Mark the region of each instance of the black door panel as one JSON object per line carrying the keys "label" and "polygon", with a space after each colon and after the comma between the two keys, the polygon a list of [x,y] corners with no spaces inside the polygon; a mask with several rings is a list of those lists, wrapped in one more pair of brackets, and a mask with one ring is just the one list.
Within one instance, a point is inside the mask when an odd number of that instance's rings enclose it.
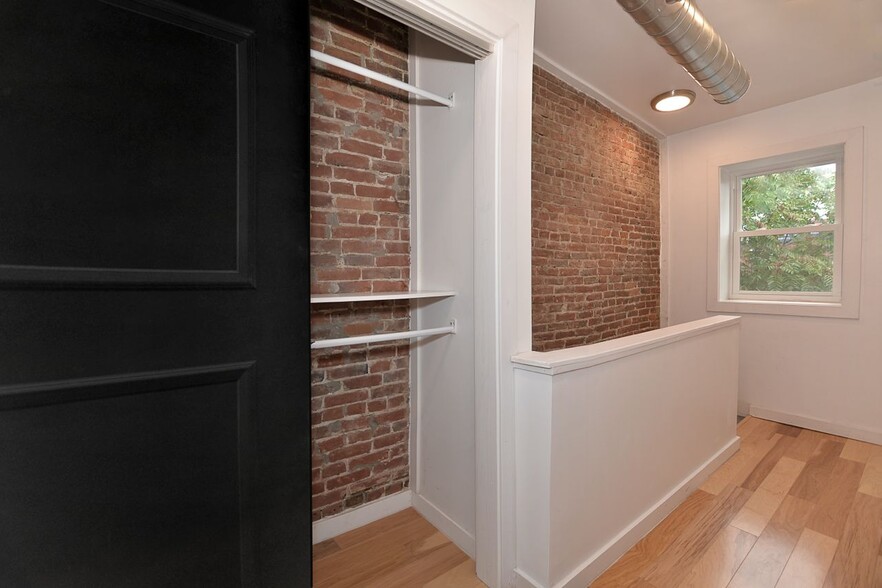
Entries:
{"label": "black door panel", "polygon": [[142,0],[2,0],[0,12],[0,587],[309,586],[311,573],[309,436],[308,211],[308,12],[306,3],[271,0],[182,1]]}

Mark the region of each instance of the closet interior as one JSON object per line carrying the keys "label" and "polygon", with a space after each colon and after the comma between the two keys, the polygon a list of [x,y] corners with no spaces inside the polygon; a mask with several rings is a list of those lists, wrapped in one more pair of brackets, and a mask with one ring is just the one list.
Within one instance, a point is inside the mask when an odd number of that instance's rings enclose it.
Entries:
{"label": "closet interior", "polygon": [[311,204],[313,512],[316,543],[374,516],[351,513],[390,512],[410,505],[473,558],[475,554],[475,264],[474,191],[475,59],[440,41],[349,0],[316,0],[312,2]]}

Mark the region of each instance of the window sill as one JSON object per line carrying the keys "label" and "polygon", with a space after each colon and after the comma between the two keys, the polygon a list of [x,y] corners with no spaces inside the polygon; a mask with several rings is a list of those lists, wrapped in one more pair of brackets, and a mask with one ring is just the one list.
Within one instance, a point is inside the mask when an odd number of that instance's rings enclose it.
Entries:
{"label": "window sill", "polygon": [[747,313],[794,316],[859,319],[859,308],[857,304],[817,302],[755,300],[718,300],[716,301],[708,301],[707,310],[713,312],[721,312],[742,314]]}

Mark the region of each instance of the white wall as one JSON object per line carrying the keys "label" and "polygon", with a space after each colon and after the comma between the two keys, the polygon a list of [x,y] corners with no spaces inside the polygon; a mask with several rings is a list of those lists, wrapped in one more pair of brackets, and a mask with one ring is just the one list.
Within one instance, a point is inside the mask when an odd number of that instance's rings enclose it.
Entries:
{"label": "white wall", "polygon": [[707,161],[715,156],[758,146],[769,146],[861,126],[865,128],[865,182],[863,260],[860,319],[844,319],[743,314],[741,342],[740,399],[742,412],[748,405],[758,414],[803,426],[809,426],[882,443],[882,235],[876,228],[882,220],[882,78],[669,137],[667,143],[669,168],[669,314],[672,325],[708,316],[706,309],[707,208],[709,200],[718,196],[707,192]]}
{"label": "white wall", "polygon": [[592,345],[547,353],[533,352],[516,356],[518,528],[517,565],[521,587],[584,587],[649,531],[737,449],[735,410],[738,384],[738,318],[716,317]]}
{"label": "white wall", "polygon": [[421,104],[412,107],[412,236],[414,267],[412,283],[417,290],[456,290],[456,297],[418,302],[413,314],[413,329],[445,326],[450,319],[457,319],[456,335],[424,339],[414,344],[412,368],[411,429],[412,484],[414,507],[474,558],[475,553],[476,499],[475,407],[474,236],[474,171],[475,61],[427,36],[414,33],[411,40],[411,78],[417,86],[445,96],[455,93],[455,107],[449,108]]}

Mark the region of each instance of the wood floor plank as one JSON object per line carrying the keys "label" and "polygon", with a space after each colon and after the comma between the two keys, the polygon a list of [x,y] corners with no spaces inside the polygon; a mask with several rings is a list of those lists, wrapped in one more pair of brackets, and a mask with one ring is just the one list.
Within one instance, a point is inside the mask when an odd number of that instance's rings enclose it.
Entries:
{"label": "wood floor plank", "polygon": [[791,489],[790,494],[796,497],[811,501],[816,503],[825,486],[829,481],[845,443],[826,438],[822,439],[813,455],[807,462],[801,474]]}
{"label": "wood floor plank", "polygon": [[709,493],[717,495],[729,485],[740,486],[756,467],[763,458],[776,444],[782,436],[776,433],[772,437],[766,438],[762,435],[752,440],[744,440],[738,452],[737,452],[710,476],[700,488]]}
{"label": "wood floor plank", "polygon": [[429,524],[412,508],[408,508],[376,521],[333,538],[342,549],[346,549],[367,541],[372,541],[377,535],[389,532],[396,532],[400,527],[415,524],[424,527]]}
{"label": "wood floor plank", "polygon": [[838,545],[838,541],[809,529],[805,529],[792,553],[775,588],[821,588],[823,585]]}
{"label": "wood floor plank", "polygon": [[[800,462],[783,456],[783,453],[779,453],[777,460],[754,493],[732,521],[732,525],[756,536],[760,536],[768,523],[778,509],[785,497],[805,466],[805,462]],[[784,439],[792,439],[791,436]]]}
{"label": "wood floor plank", "polygon": [[760,419],[750,416],[746,416],[742,421],[737,424],[736,429],[737,435],[743,439],[751,436],[759,423]]}
{"label": "wood floor plank", "polygon": [[[761,534],[768,523],[769,516],[759,513],[745,505],[736,515],[733,519],[730,524],[735,527],[757,536]],[[771,502],[766,499],[763,499],[763,502]],[[753,498],[758,493],[754,493]]]}
{"label": "wood floor plank", "polygon": [[826,438],[825,434],[807,429],[803,429],[792,445],[790,446],[785,454],[789,458],[805,462],[809,460],[816,450],[822,439]]}
{"label": "wood floor plank", "polygon": [[736,432],[743,442],[748,443],[754,443],[769,440],[777,431],[778,424],[770,421],[749,416],[736,426]]}
{"label": "wood floor plank", "polygon": [[756,419],[757,423],[755,428],[752,432],[751,436],[747,439],[748,443],[752,440],[761,441],[765,441],[771,439],[774,435],[778,434],[779,423],[772,421],[761,419]]}
{"label": "wood floor plank", "polygon": [[846,459],[862,463],[866,463],[871,456],[877,451],[879,446],[864,442],[851,439],[847,439],[840,457]]}
{"label": "wood floor plank", "polygon": [[714,505],[689,525],[682,535],[676,538],[669,548],[648,567],[642,578],[656,586],[665,587],[677,586],[700,558],[722,529],[728,526],[731,520],[753,493],[742,488],[730,485],[716,497]]}
{"label": "wood floor plank", "polygon": [[705,552],[692,568],[684,581],[679,585],[683,588],[725,588],[728,584],[755,542],[757,537],[730,525],[724,528],[717,536]]}
{"label": "wood floor plank", "polygon": [[773,470],[780,460],[785,454],[787,450],[794,442],[796,438],[795,436],[782,436],[772,448],[763,457],[741,484],[741,486],[749,490],[753,491],[759,488],[766,476]]}
{"label": "wood floor plank", "polygon": [[882,556],[878,556],[877,559],[873,588],[882,588]]}
{"label": "wood floor plank", "polygon": [[778,424],[777,432],[783,435],[793,437],[798,437],[802,429],[798,427],[793,426],[784,424]]}
{"label": "wood floor plank", "polygon": [[841,539],[843,531],[864,471],[864,463],[838,458],[836,462],[830,478],[822,489],[812,516],[807,523],[808,528],[836,539]]}
{"label": "wood floor plank", "polygon": [[334,539],[330,539],[313,545],[312,554],[313,560],[318,560],[324,557],[341,550],[339,546]]}
{"label": "wood floor plank", "polygon": [[779,461],[773,468],[771,472],[767,475],[760,487],[771,493],[782,496],[787,494],[807,463],[782,456]]}
{"label": "wood floor plank", "polygon": [[592,588],[607,588],[627,586],[647,586],[649,582],[637,583],[646,568],[670,547],[671,543],[685,532],[688,527],[717,503],[714,496],[699,489],[692,494],[656,527],[607,570],[592,584]]}
{"label": "wood floor plank", "polygon": [[486,588],[486,585],[476,577],[475,561],[467,559],[455,567],[443,573],[433,580],[425,584],[423,588]]}
{"label": "wood floor plank", "polygon": [[[367,526],[369,528],[376,526],[381,530],[368,540],[359,541],[338,551],[313,562],[314,586],[324,588],[358,586],[393,569],[407,564],[425,554],[426,550],[421,548],[425,541],[438,536],[439,532],[426,521],[418,516],[409,518],[404,524],[396,524],[392,529],[382,525],[382,520]],[[341,536],[334,539],[340,544]]]}
{"label": "wood floor plank", "polygon": [[386,573],[353,585],[368,588],[411,588],[424,585],[436,579],[447,571],[459,565],[469,558],[455,545],[449,542],[431,551],[418,560],[411,561],[401,566],[397,566]]}
{"label": "wood floor plank", "polygon": [[772,588],[776,585],[814,507],[813,503],[790,496],[786,496],[764,531],[752,548],[727,588]]}
{"label": "wood floor plank", "polygon": [[874,580],[876,563],[879,556],[880,543],[882,543],[882,499],[859,492],[855,497],[844,531],[824,585],[827,588],[831,588],[871,586]]}
{"label": "wood floor plank", "polygon": [[867,461],[862,479],[859,486],[859,491],[865,494],[879,498],[882,498],[882,448],[876,446],[873,452]]}
{"label": "wood floor plank", "polygon": [[373,586],[386,588],[412,586],[487,588],[476,576],[474,562],[447,538],[411,508],[395,514],[315,546],[313,557],[314,586],[321,588],[349,588]]}

